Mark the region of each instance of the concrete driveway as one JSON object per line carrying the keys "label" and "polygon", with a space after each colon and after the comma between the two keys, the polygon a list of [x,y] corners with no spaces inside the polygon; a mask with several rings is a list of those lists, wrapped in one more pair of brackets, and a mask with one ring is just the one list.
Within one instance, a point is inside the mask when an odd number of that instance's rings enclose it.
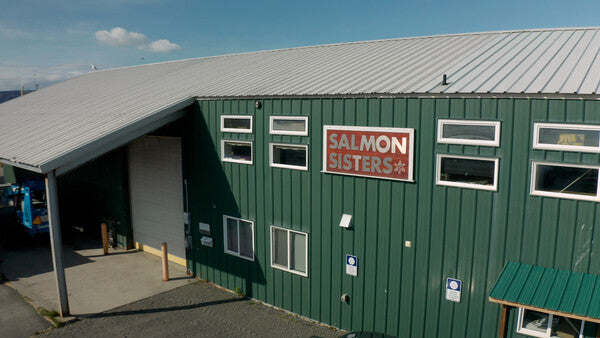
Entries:
{"label": "concrete driveway", "polygon": [[[170,263],[170,281],[162,283],[162,272],[161,259],[156,256],[135,250],[111,250],[110,255],[104,256],[98,242],[84,242],[73,244],[66,244],[64,250],[65,269],[71,314],[78,317],[83,317],[95,314],[170,290],[194,281],[185,272],[185,267]],[[0,270],[8,280],[9,285],[25,296],[31,299],[36,306],[58,311],[57,290],[52,265],[49,242],[36,245],[28,245],[13,249],[0,251]]]}

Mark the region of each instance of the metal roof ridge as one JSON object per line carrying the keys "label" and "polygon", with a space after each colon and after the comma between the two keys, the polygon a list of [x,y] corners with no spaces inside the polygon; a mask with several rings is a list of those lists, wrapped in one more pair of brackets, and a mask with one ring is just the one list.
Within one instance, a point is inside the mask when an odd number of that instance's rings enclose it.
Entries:
{"label": "metal roof ridge", "polygon": [[146,64],[140,65],[135,65],[99,70],[89,72],[80,76],[92,73],[106,72],[140,67],[144,67],[172,63],[230,57],[245,55],[278,52],[293,50],[309,49],[338,46],[373,43],[422,39],[430,39],[446,37],[463,36],[488,35],[508,34],[532,32],[557,31],[599,30],[600,26],[591,26],[587,27],[581,26],[579,27],[536,28],[512,30],[485,31],[461,33],[441,34],[419,36],[381,39],[354,41],[304,46],[289,47],[265,50],[241,52],[242,53],[232,53],[198,57],[194,57],[185,59],[171,60]]}

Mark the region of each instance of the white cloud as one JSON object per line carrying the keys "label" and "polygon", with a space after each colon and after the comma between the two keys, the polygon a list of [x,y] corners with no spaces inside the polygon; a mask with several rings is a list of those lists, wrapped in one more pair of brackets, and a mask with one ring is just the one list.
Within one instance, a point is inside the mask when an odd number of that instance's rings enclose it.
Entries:
{"label": "white cloud", "polygon": [[172,51],[181,49],[181,47],[177,44],[173,43],[168,40],[164,39],[160,39],[162,40],[157,40],[149,44],[147,48],[144,48],[152,52],[160,53],[165,52],[170,52]]}
{"label": "white cloud", "polygon": [[110,46],[134,46],[138,47],[142,46],[147,43],[148,38],[143,34],[135,32],[130,32],[120,27],[114,27],[110,31],[104,30],[97,31],[95,34],[96,40],[103,44],[106,44]]}
{"label": "white cloud", "polygon": [[180,46],[165,39],[156,40],[152,42],[148,42],[148,37],[141,33],[128,31],[120,27],[113,27],[110,31],[102,30],[95,32],[95,36],[98,42],[102,44],[117,47],[127,46],[134,47],[139,49],[156,53],[163,53],[181,49]]}

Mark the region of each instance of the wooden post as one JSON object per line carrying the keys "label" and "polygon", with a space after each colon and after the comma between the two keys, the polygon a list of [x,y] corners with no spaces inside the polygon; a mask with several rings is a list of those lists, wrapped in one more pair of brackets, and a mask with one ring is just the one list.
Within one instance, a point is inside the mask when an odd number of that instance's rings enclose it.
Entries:
{"label": "wooden post", "polygon": [[45,176],[47,206],[48,212],[51,249],[53,265],[57,286],[59,304],[60,316],[63,317],[69,315],[69,307],[68,298],[63,260],[63,248],[61,234],[61,228],[59,220],[58,197],[55,171],[51,171]]}
{"label": "wooden post", "polygon": [[498,334],[499,338],[505,338],[506,336],[506,329],[508,310],[508,306],[504,304],[501,304],[501,316],[500,321],[499,332]]}
{"label": "wooden post", "polygon": [[108,244],[108,236],[107,225],[106,223],[102,223],[101,226],[101,232],[103,247],[103,254],[106,255],[109,253]]}
{"label": "wooden post", "polygon": [[163,277],[163,282],[165,282],[169,280],[168,256],[168,250],[166,241],[161,243],[162,257]]}

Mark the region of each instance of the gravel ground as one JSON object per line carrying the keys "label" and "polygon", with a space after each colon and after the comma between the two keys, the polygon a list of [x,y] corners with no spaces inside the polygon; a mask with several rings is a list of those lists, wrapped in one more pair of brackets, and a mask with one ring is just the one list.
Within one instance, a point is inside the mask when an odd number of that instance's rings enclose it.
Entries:
{"label": "gravel ground", "polygon": [[215,337],[339,337],[342,332],[263,305],[254,301],[242,299],[212,285],[200,281],[184,286],[90,317],[51,331],[46,335],[65,337],[165,337],[180,336]]}

